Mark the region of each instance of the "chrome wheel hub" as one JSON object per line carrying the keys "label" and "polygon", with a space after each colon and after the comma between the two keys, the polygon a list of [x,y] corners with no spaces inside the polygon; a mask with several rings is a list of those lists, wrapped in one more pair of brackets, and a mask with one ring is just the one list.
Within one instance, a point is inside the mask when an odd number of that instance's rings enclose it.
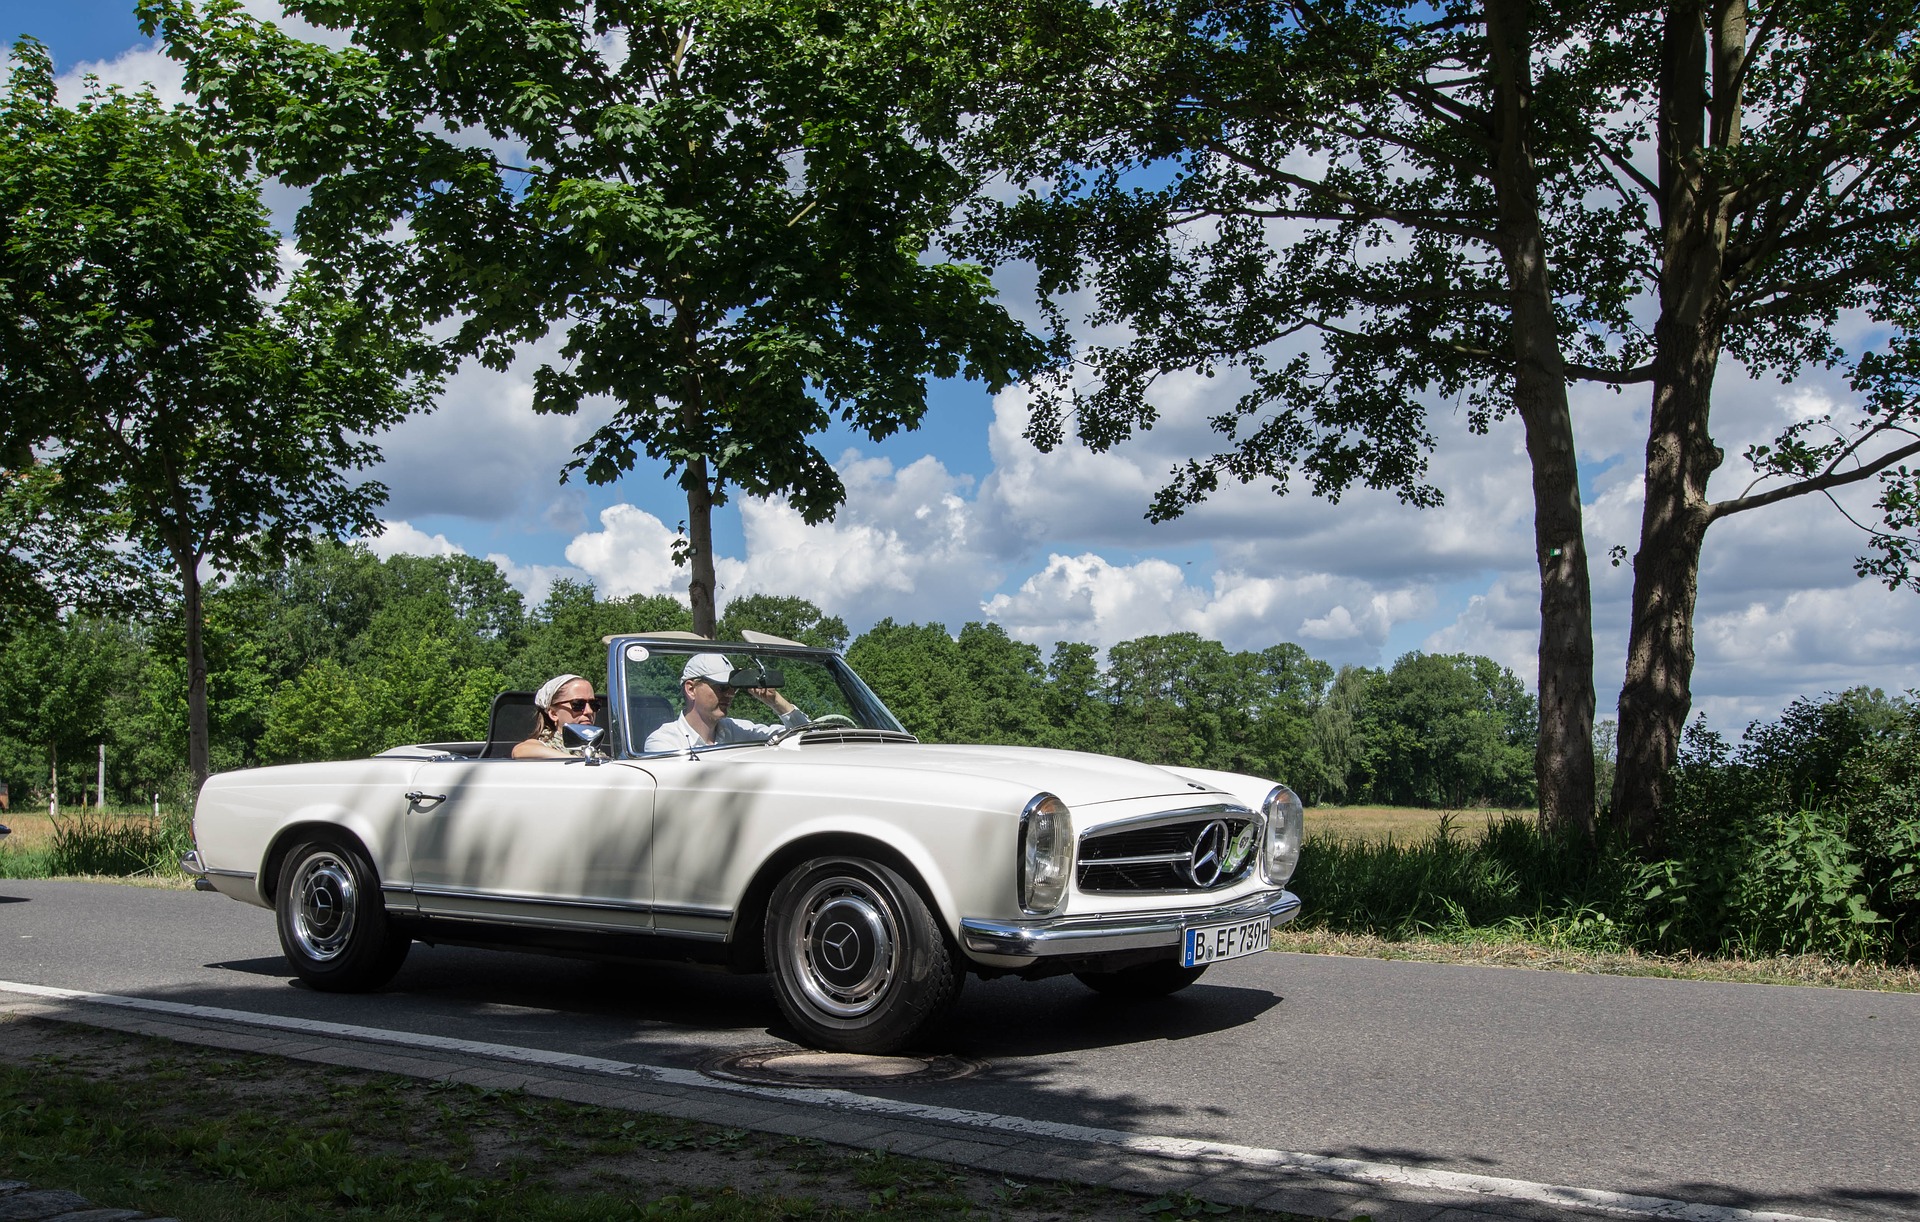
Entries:
{"label": "chrome wheel hub", "polygon": [[812,1006],[825,1015],[845,1019],[859,1018],[873,1010],[886,996],[897,970],[899,933],[891,907],[869,882],[845,876],[820,880],[802,896],[788,946],[800,990]]}
{"label": "chrome wheel hub", "polygon": [[290,890],[295,906],[291,923],[292,936],[306,956],[315,961],[330,961],[345,952],[353,934],[358,893],[355,880],[348,864],[333,853],[319,853],[305,858],[299,865]]}

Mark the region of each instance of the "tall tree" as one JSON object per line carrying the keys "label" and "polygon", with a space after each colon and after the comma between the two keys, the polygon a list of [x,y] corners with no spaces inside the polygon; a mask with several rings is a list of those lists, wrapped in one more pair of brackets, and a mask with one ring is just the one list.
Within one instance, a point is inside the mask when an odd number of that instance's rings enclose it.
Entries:
{"label": "tall tree", "polygon": [[732,492],[786,497],[810,524],[830,518],[846,495],[840,479],[809,439],[838,420],[877,441],[922,419],[927,376],[978,378],[996,390],[1040,363],[1042,346],[998,306],[980,269],[924,256],[971,186],[943,153],[957,129],[946,77],[969,57],[921,8],[870,0],[561,0],[534,6],[466,0],[293,0],[288,11],[352,36],[356,47],[340,52],[296,41],[217,0],[201,16],[187,0],[141,0],[146,27],[160,30],[211,111],[256,150],[262,167],[314,192],[299,225],[305,247],[387,271],[387,286],[434,318],[462,316],[455,346],[501,368],[519,344],[564,328],[560,360],[537,371],[534,409],[570,415],[590,396],[611,396],[616,409],[571,464],[594,483],[613,482],[644,456],[663,463],[687,494],[686,536],[674,559],[690,562],[694,630],[710,636],[717,628],[710,515]]}
{"label": "tall tree", "polygon": [[[1870,547],[1856,568],[1894,585],[1918,585],[1914,507],[1920,503],[1920,439],[1919,261],[1912,250],[1920,191],[1920,4],[1720,0],[1672,4],[1624,23],[1598,51],[1658,65],[1653,173],[1621,164],[1618,181],[1646,213],[1659,313],[1653,335],[1652,408],[1645,467],[1646,496],[1634,571],[1632,621],[1619,715],[1613,806],[1615,823],[1638,843],[1654,841],[1691,703],[1695,608],[1702,548],[1710,525],[1738,514],[1863,483],[1878,483],[1878,499],[1862,519]],[[1744,455],[1756,478],[1733,497],[1709,499],[1708,480],[1725,458],[1711,431],[1712,387],[1723,353],[1754,370],[1791,378],[1806,366],[1844,367],[1860,400],[1836,415],[1802,422]],[[1894,334],[1885,346],[1847,352],[1834,336],[1842,312],[1858,312]]]}
{"label": "tall tree", "polygon": [[[1128,340],[1091,346],[1079,357],[1092,385],[1042,399],[1028,434],[1043,447],[1059,441],[1070,412],[1084,441],[1104,449],[1155,423],[1154,380],[1173,371],[1234,369],[1246,390],[1211,422],[1222,448],[1175,468],[1147,515],[1168,520],[1217,491],[1223,479],[1265,482],[1282,494],[1299,478],[1330,500],[1357,484],[1392,490],[1415,507],[1441,502],[1426,476],[1428,402],[1465,397],[1476,430],[1509,413],[1520,416],[1532,468],[1543,630],[1538,664],[1542,714],[1537,756],[1543,822],[1589,826],[1593,812],[1591,606],[1567,380],[1636,381],[1642,348],[1614,272],[1635,257],[1630,224],[1609,194],[1607,149],[1590,135],[1619,102],[1576,46],[1545,67],[1537,47],[1560,47],[1572,32],[1566,16],[1515,0],[1484,4],[1226,3],[1215,0],[1031,0],[998,24],[1006,68],[983,139],[989,158],[1035,189],[993,212],[976,235],[983,248],[1033,258],[1045,295],[1091,289],[1093,326],[1123,325]],[[1586,256],[1583,266],[1549,267],[1550,251],[1571,236]]]}
{"label": "tall tree", "polygon": [[[1172,517],[1231,478],[1285,487],[1298,474],[1330,496],[1361,480],[1426,505],[1424,403],[1464,394],[1477,429],[1510,412],[1523,423],[1531,471],[1541,603],[1537,769],[1542,821],[1585,826],[1593,810],[1591,609],[1568,384],[1652,387],[1653,408],[1613,811],[1622,828],[1645,841],[1656,827],[1661,789],[1690,701],[1694,596],[1705,528],[1731,514],[1878,478],[1883,481],[1865,572],[1906,582],[1913,556],[1914,351],[1903,339],[1879,353],[1843,353],[1832,334],[1841,311],[1859,311],[1906,335],[1915,316],[1916,122],[1914,5],[1731,0],[1646,6],[1480,0],[1403,4],[1364,0],[1252,4],[1199,0],[1033,0],[1002,25],[1013,87],[990,142],[1018,177],[1054,186],[1014,202],[992,226],[993,245],[1034,256],[1046,291],[1093,287],[1096,323],[1127,323],[1134,338],[1086,353],[1097,385],[1076,405],[1081,436],[1104,446],[1152,424],[1151,380],[1170,370],[1236,367],[1251,388],[1213,421],[1222,449],[1176,469],[1151,516]],[[1709,430],[1712,379],[1723,351],[1757,372],[1792,378],[1809,366],[1847,364],[1862,403],[1851,415],[1802,425],[1748,455],[1762,482],[1734,499],[1709,502],[1705,483],[1722,458]],[[1050,442],[1063,428],[1058,404],[1035,415],[1034,437]]]}
{"label": "tall tree", "polygon": [[30,453],[54,475],[51,492],[70,512],[119,514],[134,545],[165,562],[179,584],[187,677],[189,767],[196,786],[209,770],[207,663],[203,638],[203,570],[237,570],[299,550],[314,532],[357,533],[370,527],[384,488],[348,478],[379,454],[367,438],[428,403],[433,381],[406,377],[425,350],[392,337],[383,320],[307,269],[282,277],[277,234],[269,227],[255,181],[235,174],[189,115],[164,109],[149,91],[131,95],[94,84],[74,109],[58,104],[50,56],[30,38],[14,45],[15,67],[0,113],[0,339],[0,453]]}

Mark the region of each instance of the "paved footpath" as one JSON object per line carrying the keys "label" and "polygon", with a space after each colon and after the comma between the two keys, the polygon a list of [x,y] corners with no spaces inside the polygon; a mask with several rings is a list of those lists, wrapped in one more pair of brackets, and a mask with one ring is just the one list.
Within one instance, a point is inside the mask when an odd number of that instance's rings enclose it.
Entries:
{"label": "paved footpath", "polygon": [[[74,1193],[61,1190],[34,1189],[28,1184],[16,1181],[0,1181],[0,1222],[143,1222],[153,1216],[134,1210],[97,1208],[84,1198]],[[152,1222],[178,1222],[177,1218],[164,1218]]]}
{"label": "paved footpath", "polygon": [[[1202,1142],[1158,1138],[876,1099],[837,1090],[769,1087],[716,1081],[697,1073],[545,1051],[323,1023],[282,1030],[211,1008],[126,999],[129,1004],[106,1004],[46,988],[32,994],[0,991],[0,1012],[46,1018],[237,1051],[533,1094],[587,1104],[825,1141],[971,1167],[997,1176],[1077,1182],[1154,1195],[1186,1193],[1206,1201],[1333,1219],[1373,1218],[1374,1222],[1491,1222],[1503,1220],[1662,1218],[1698,1222],[1806,1222],[1803,1215],[1755,1211]],[[118,1210],[94,1210],[72,1193],[38,1192],[13,1184],[0,1199],[0,1222],[132,1222],[147,1215]]]}

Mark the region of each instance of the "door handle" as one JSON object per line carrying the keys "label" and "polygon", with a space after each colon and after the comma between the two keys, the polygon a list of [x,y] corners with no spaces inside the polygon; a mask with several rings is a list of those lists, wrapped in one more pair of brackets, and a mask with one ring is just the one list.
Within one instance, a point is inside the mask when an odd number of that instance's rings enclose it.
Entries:
{"label": "door handle", "polygon": [[432,794],[417,790],[406,792],[403,796],[411,803],[417,804],[424,803],[439,803],[447,800],[447,794]]}

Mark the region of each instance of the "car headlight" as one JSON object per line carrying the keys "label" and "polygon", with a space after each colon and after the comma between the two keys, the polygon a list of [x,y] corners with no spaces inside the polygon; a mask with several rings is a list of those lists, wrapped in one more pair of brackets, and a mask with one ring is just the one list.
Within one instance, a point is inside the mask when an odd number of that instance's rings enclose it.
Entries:
{"label": "car headlight", "polygon": [[1300,853],[1304,830],[1304,815],[1302,803],[1290,788],[1278,784],[1268,795],[1263,804],[1266,827],[1262,856],[1262,866],[1270,882],[1276,885],[1284,885],[1294,873]]}
{"label": "car headlight", "polygon": [[1022,811],[1020,835],[1020,900],[1023,910],[1031,914],[1044,915],[1057,910],[1065,896],[1071,865],[1072,834],[1069,812],[1065,803],[1051,793],[1040,793],[1030,800]]}

